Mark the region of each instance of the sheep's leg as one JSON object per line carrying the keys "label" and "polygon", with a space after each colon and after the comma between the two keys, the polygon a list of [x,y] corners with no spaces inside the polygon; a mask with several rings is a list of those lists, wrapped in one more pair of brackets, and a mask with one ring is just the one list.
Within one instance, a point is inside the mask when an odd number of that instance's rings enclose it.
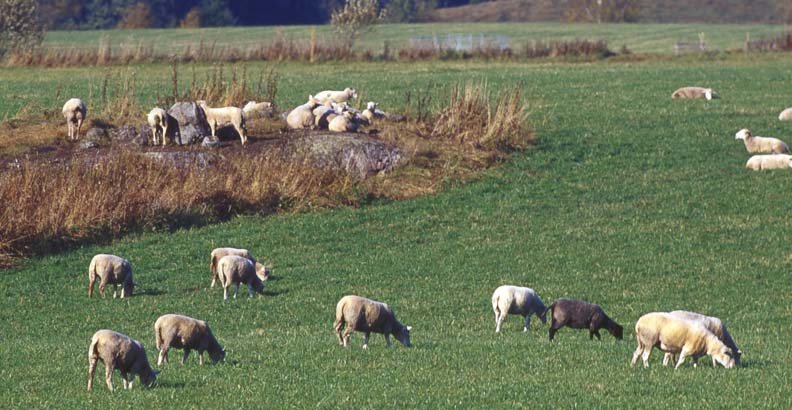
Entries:
{"label": "sheep's leg", "polygon": [[679,368],[681,365],[685,360],[688,352],[684,349],[683,349],[680,354],[679,360],[678,361],[675,367],[675,369]]}
{"label": "sheep's leg", "polygon": [[89,281],[88,294],[89,298],[92,298],[94,288],[96,280],[96,277],[92,275],[89,277]]}
{"label": "sheep's leg", "polygon": [[342,331],[344,327],[344,321],[342,320],[337,320],[334,325],[334,329],[340,346],[344,346],[344,343],[342,335]]}
{"label": "sheep's leg", "polygon": [[135,374],[134,372],[130,372],[127,377],[128,377],[128,389],[130,389],[130,391],[133,387],[133,384],[135,376]]}
{"label": "sheep's leg", "polygon": [[113,297],[114,299],[117,298],[117,284],[113,284]]}
{"label": "sheep's leg", "polygon": [[344,331],[343,337],[344,343],[344,347],[348,347],[351,334],[354,330],[351,326],[347,326],[345,330]]}
{"label": "sheep's leg", "polygon": [[112,374],[114,369],[112,365],[112,364],[105,363],[105,376],[106,384],[110,391],[114,390],[112,382]]}
{"label": "sheep's leg", "polygon": [[652,350],[650,346],[649,348],[645,348],[642,355],[643,363],[644,367],[647,368],[649,367],[649,363],[648,361],[650,354]]}
{"label": "sheep's leg", "polygon": [[717,367],[716,362],[716,360],[714,356],[711,356],[712,360],[713,368],[716,368]]}
{"label": "sheep's leg", "polygon": [[92,391],[93,381],[97,364],[97,359],[93,357],[89,357],[88,381],[87,391]]}
{"label": "sheep's leg", "polygon": [[674,355],[671,353],[665,352],[663,360],[662,365],[666,367],[669,361],[673,363],[675,361],[674,359]]}
{"label": "sheep's leg", "polygon": [[594,330],[590,332],[590,340],[593,340],[593,336],[595,336],[599,339],[597,340],[601,340],[601,336],[598,330]]}
{"label": "sheep's leg", "polygon": [[551,326],[549,330],[549,340],[552,342],[557,331],[557,329],[551,323]]}
{"label": "sheep's leg", "polygon": [[386,346],[387,348],[391,348],[392,344],[391,345],[390,334],[386,334],[384,335],[386,342]]}
{"label": "sheep's leg", "polygon": [[234,296],[232,296],[236,299],[238,294],[239,286],[240,288],[240,284],[238,281],[235,286]]}
{"label": "sheep's leg", "polygon": [[170,344],[168,343],[163,343],[158,356],[158,363],[157,361],[158,366],[162,365],[164,363],[168,363],[168,353],[170,349]]}
{"label": "sheep's leg", "polygon": [[162,132],[161,139],[162,146],[166,146],[167,144],[167,119],[164,120],[165,123],[162,128]]}
{"label": "sheep's leg", "polygon": [[248,289],[249,297],[252,298],[254,296],[255,292],[253,288],[252,283],[249,283],[248,285]]}
{"label": "sheep's leg", "polygon": [[528,332],[530,327],[530,323],[531,317],[530,315],[526,315],[525,317],[524,330],[522,331],[527,332]]}
{"label": "sheep's leg", "polygon": [[182,365],[186,364],[186,361],[188,356],[190,352],[190,349],[185,348],[183,351],[183,353],[181,363]]}
{"label": "sheep's leg", "polygon": [[76,135],[75,140],[78,140],[80,136],[80,132],[83,121],[82,119],[78,119],[77,126],[77,131]]}
{"label": "sheep's leg", "polygon": [[505,316],[505,314],[502,314],[496,313],[496,333],[499,333],[501,329],[501,326]]}
{"label": "sheep's leg", "polygon": [[105,289],[107,285],[107,281],[106,276],[105,278],[101,278],[99,288],[101,297],[104,298],[105,298]]}
{"label": "sheep's leg", "polygon": [[210,287],[215,287],[216,284],[218,280],[218,274],[215,272],[213,272],[212,281]]}
{"label": "sheep's leg", "polygon": [[370,332],[365,332],[364,334],[364,338],[362,348],[365,350],[369,349],[368,348],[368,342],[370,334]]}
{"label": "sheep's leg", "polygon": [[225,286],[224,284],[224,300],[227,300],[228,298],[228,286]]}
{"label": "sheep's leg", "polygon": [[128,378],[128,374],[126,373],[121,373],[123,389],[125,390],[131,388],[129,387]]}
{"label": "sheep's leg", "polygon": [[634,352],[630,365],[633,368],[636,363],[643,350],[641,345],[639,343],[639,345]]}
{"label": "sheep's leg", "polygon": [[70,142],[72,139],[72,128],[73,126],[71,121],[67,119],[67,129],[68,135],[67,137]]}
{"label": "sheep's leg", "polygon": [[199,365],[202,366],[203,364],[203,351],[199,351],[198,353],[199,357]]}

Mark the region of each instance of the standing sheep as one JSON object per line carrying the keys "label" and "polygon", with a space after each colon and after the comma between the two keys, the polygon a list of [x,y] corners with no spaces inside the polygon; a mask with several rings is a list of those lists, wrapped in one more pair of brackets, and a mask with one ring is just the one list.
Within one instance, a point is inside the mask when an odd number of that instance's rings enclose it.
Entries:
{"label": "standing sheep", "polygon": [[87,391],[91,391],[97,362],[101,360],[105,365],[105,378],[108,388],[113,392],[112,373],[117,368],[121,373],[124,389],[131,389],[136,374],[140,376],[141,383],[147,387],[151,386],[156,380],[158,373],[150,367],[143,344],[123,334],[110,330],[99,330],[93,336],[88,351],[89,366]]}
{"label": "standing sheep", "polygon": [[87,109],[85,103],[80,99],[76,98],[72,98],[65,103],[62,110],[63,115],[67,123],[69,140],[78,140],[81,127],[87,115]]}
{"label": "standing sheep", "polygon": [[212,137],[216,138],[216,129],[229,125],[233,126],[240,136],[242,145],[247,144],[247,131],[245,125],[245,119],[242,108],[234,107],[210,108],[204,100],[200,100],[196,103],[201,107],[204,112],[212,132]]}
{"label": "standing sheep", "polygon": [[252,255],[250,251],[246,249],[242,249],[226,247],[212,249],[210,256],[210,270],[212,274],[212,281],[210,287],[214,287],[217,281],[218,277],[217,265],[219,261],[223,256],[232,255],[240,256],[248,259],[255,263],[257,263],[255,258]]}
{"label": "standing sheep", "polygon": [[678,368],[688,356],[692,356],[695,366],[700,356],[709,355],[713,358],[713,365],[717,362],[728,368],[732,368],[735,362],[730,348],[725,345],[711,332],[701,325],[675,316],[668,313],[653,312],[643,315],[635,325],[635,332],[638,345],[631,360],[631,365],[633,367],[641,355],[644,367],[648,367],[648,358],[654,346],[667,353],[679,353],[681,357],[674,368]]}
{"label": "standing sheep", "polygon": [[224,289],[224,300],[228,299],[228,289],[235,284],[234,298],[236,298],[239,290],[240,283],[245,283],[248,287],[249,297],[251,297],[256,293],[263,294],[263,290],[264,286],[256,271],[255,264],[248,259],[237,255],[228,255],[223,257],[219,260],[217,268],[221,284]]}
{"label": "standing sheep", "polygon": [[742,129],[735,134],[735,139],[742,139],[748,153],[757,154],[777,154],[788,153],[789,151],[787,144],[780,140],[775,138],[768,138],[756,136],[753,136],[748,129]]}
{"label": "standing sheep", "polygon": [[618,340],[623,340],[623,327],[607,316],[600,305],[588,303],[583,301],[571,299],[561,298],[553,302],[548,309],[551,315],[551,321],[549,333],[549,339],[552,341],[556,332],[562,327],[566,326],[577,329],[589,329],[590,340],[595,336],[601,340],[599,330],[604,328]]}
{"label": "standing sheep", "polygon": [[117,297],[117,285],[122,285],[121,296],[122,299],[127,296],[132,296],[135,284],[133,280],[133,276],[130,262],[123,258],[114,255],[104,254],[98,254],[93,257],[89,265],[88,273],[89,279],[88,296],[92,297],[94,287],[97,277],[100,279],[99,290],[102,297],[105,298],[105,287],[109,284],[113,284],[113,298]]}
{"label": "standing sheep", "polygon": [[530,325],[530,317],[533,313],[541,320],[543,324],[546,323],[546,307],[534,290],[526,287],[521,287],[504,285],[497,288],[492,295],[492,307],[495,314],[496,328],[496,332],[500,332],[501,325],[507,314],[518,314],[524,316],[524,332],[528,332]]}
{"label": "standing sheep", "polygon": [[331,101],[335,103],[343,103],[347,101],[358,97],[356,90],[348,87],[341,91],[322,91],[316,94],[315,93],[315,97],[320,103],[324,103],[327,101]]}
{"label": "standing sheep", "polygon": [[672,99],[691,99],[706,98],[707,100],[711,100],[714,98],[718,98],[711,88],[695,87],[683,87],[676,90],[672,93]]}
{"label": "standing sheep", "polygon": [[[701,325],[711,332],[730,349],[735,360],[735,365],[739,366],[742,352],[739,349],[728,331],[725,325],[719,318],[704,315],[699,313],[680,310],[670,312],[670,314],[675,316]],[[669,359],[674,360],[674,355],[671,353],[666,353],[663,362],[664,367]],[[712,366],[715,366],[714,361]]]}
{"label": "standing sheep", "polygon": [[367,349],[369,337],[371,332],[383,334],[385,338],[387,347],[391,347],[390,335],[392,335],[406,347],[410,347],[410,333],[411,327],[403,325],[397,320],[393,311],[389,305],[358,296],[348,295],[340,299],[336,307],[336,316],[334,327],[340,346],[347,347],[352,331],[359,331],[365,333],[362,349]]}
{"label": "standing sheep", "polygon": [[168,363],[168,353],[171,347],[184,349],[181,363],[184,364],[191,350],[197,350],[199,355],[199,365],[203,365],[203,351],[208,351],[211,361],[215,363],[224,360],[226,353],[212,333],[206,321],[199,320],[186,316],[174,314],[165,314],[156,320],[154,327],[156,346],[159,352],[157,365]]}
{"label": "standing sheep", "polygon": [[298,129],[311,128],[314,126],[315,120],[313,110],[318,107],[320,103],[311,95],[309,95],[308,102],[293,109],[286,118],[288,127],[291,129]]}
{"label": "standing sheep", "polygon": [[783,169],[789,169],[792,165],[792,155],[784,154],[771,154],[767,155],[755,155],[749,158],[749,159],[746,163],[746,168],[756,171]]}
{"label": "standing sheep", "polygon": [[[161,145],[165,146],[167,143],[167,134],[169,115],[163,108],[155,107],[148,115],[147,120],[152,132],[152,137],[150,143],[152,146]],[[161,136],[161,140],[158,141],[157,136],[159,132]]]}

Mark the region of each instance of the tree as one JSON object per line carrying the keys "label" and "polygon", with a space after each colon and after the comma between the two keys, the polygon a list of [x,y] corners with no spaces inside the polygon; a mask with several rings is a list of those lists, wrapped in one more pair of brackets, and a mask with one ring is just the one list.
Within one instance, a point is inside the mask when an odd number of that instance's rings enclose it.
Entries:
{"label": "tree", "polygon": [[4,56],[9,52],[17,53],[29,51],[40,46],[44,36],[44,30],[37,17],[37,2],[34,0],[0,0],[0,56]]}
{"label": "tree", "polygon": [[637,20],[641,11],[642,5],[640,0],[570,0],[565,11],[566,18],[570,21],[603,22],[628,22]]}
{"label": "tree", "polygon": [[122,18],[118,25],[119,28],[133,29],[142,28],[148,28],[153,27],[153,24],[150,5],[140,2],[129,6],[125,9],[122,15]]}
{"label": "tree", "polygon": [[199,7],[195,7],[190,10],[180,22],[180,28],[197,28],[201,26],[201,16]]}
{"label": "tree", "polygon": [[235,17],[229,8],[227,0],[202,0],[200,3],[201,14],[201,26],[209,27],[226,26],[232,26],[236,24],[236,19]]}
{"label": "tree", "polygon": [[392,0],[388,3],[387,10],[387,17],[390,22],[412,22],[420,20],[428,12],[436,8],[437,0]]}
{"label": "tree", "polygon": [[786,24],[792,23],[792,0],[777,0],[776,5],[777,10],[783,23]]}
{"label": "tree", "polygon": [[380,8],[377,0],[347,0],[344,6],[335,10],[331,14],[331,24],[335,30],[341,37],[344,44],[348,49],[352,48],[356,40],[364,33],[373,30],[377,24],[382,22],[386,14],[386,10]]}

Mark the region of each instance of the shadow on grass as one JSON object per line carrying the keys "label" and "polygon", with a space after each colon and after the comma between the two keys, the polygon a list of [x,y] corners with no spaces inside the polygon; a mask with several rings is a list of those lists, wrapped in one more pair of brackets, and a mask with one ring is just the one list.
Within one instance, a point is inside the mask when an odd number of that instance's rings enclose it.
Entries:
{"label": "shadow on grass", "polygon": [[289,292],[288,290],[282,290],[280,291],[264,291],[263,294],[264,296],[268,296],[273,297],[278,296],[282,294],[285,294]]}
{"label": "shadow on grass", "polygon": [[137,290],[136,295],[141,296],[157,296],[162,295],[168,293],[165,291],[161,290],[157,288],[145,288],[138,291]]}
{"label": "shadow on grass", "polygon": [[183,388],[187,387],[186,383],[182,382],[175,382],[161,381],[159,378],[153,386],[154,389],[159,388]]}

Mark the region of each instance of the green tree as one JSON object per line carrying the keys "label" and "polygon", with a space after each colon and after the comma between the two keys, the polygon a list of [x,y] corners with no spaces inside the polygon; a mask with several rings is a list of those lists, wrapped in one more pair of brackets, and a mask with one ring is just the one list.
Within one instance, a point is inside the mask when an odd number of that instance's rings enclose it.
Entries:
{"label": "green tree", "polygon": [[331,24],[336,32],[340,35],[344,44],[348,49],[352,48],[355,42],[363,33],[371,31],[385,18],[386,10],[380,8],[377,0],[346,0],[344,6],[333,11],[331,15]]}
{"label": "green tree", "polygon": [[15,53],[24,53],[40,46],[44,35],[44,30],[38,19],[37,11],[38,7],[36,0],[0,0],[0,57],[5,55],[10,52]]}
{"label": "green tree", "polygon": [[391,22],[412,22],[420,20],[428,12],[436,8],[437,4],[437,0],[392,0],[388,3],[387,10],[387,19]]}
{"label": "green tree", "polygon": [[123,12],[121,21],[117,24],[119,28],[123,28],[132,29],[153,27],[153,24],[150,5],[140,2],[127,7]]}
{"label": "green tree", "polygon": [[236,18],[229,8],[227,0],[202,0],[200,4],[201,26],[209,27],[222,26],[231,26],[236,24]]}

